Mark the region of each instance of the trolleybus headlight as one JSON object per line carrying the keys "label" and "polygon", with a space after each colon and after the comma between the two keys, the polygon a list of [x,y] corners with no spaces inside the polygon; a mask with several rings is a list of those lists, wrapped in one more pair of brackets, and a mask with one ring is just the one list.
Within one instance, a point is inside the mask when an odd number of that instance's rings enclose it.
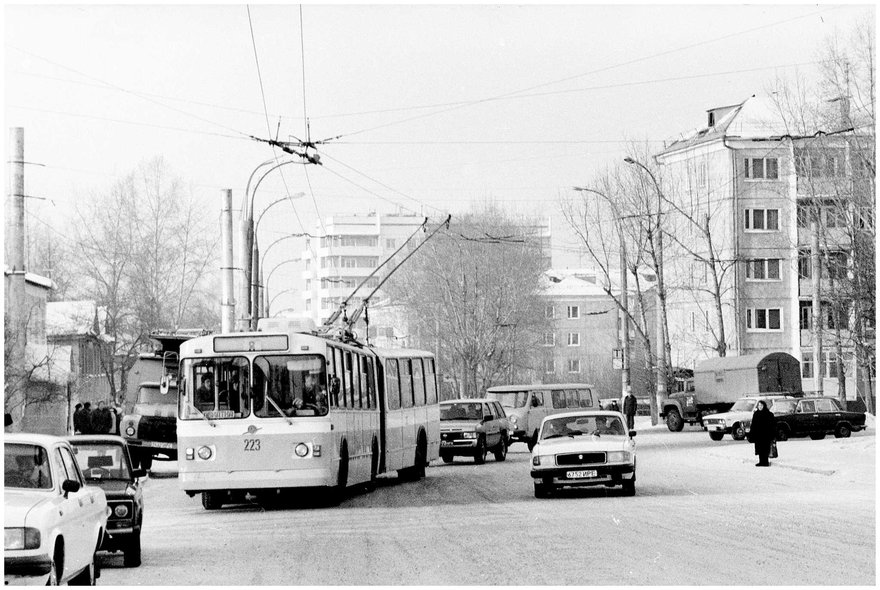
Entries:
{"label": "trolleybus headlight", "polygon": [[129,512],[129,510],[127,506],[123,504],[118,504],[114,510],[114,514],[119,518],[123,518],[127,516]]}
{"label": "trolleybus headlight", "polygon": [[321,457],[321,445],[317,444],[313,445],[313,456],[316,457]]}
{"label": "trolleybus headlight", "polygon": [[187,448],[185,452],[186,458],[188,460],[194,460],[195,453],[193,448]]}
{"label": "trolleybus headlight", "polygon": [[296,456],[301,457],[306,457],[309,452],[308,446],[304,443],[298,443],[295,448],[295,452]]}
{"label": "trolleybus headlight", "polygon": [[203,460],[207,460],[212,457],[213,453],[210,447],[206,446],[201,446],[198,451],[198,456]]}

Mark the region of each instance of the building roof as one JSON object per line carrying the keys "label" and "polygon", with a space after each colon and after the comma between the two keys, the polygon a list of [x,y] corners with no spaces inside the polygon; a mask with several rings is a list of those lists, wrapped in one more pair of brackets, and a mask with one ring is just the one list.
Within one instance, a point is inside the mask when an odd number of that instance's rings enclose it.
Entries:
{"label": "building roof", "polygon": [[738,105],[708,110],[713,111],[726,112],[714,125],[699,128],[683,133],[664,149],[658,156],[685,148],[694,146],[724,138],[751,139],[763,139],[783,136],[789,133],[784,120],[769,97],[753,95]]}
{"label": "building roof", "polygon": [[607,293],[598,284],[573,276],[564,276],[562,277],[546,277],[542,291],[545,296],[586,297],[607,297]]}
{"label": "building roof", "polygon": [[55,337],[62,336],[97,336],[103,333],[103,321],[106,314],[104,308],[98,306],[93,300],[80,301],[48,302],[46,306],[46,330],[47,336]]}

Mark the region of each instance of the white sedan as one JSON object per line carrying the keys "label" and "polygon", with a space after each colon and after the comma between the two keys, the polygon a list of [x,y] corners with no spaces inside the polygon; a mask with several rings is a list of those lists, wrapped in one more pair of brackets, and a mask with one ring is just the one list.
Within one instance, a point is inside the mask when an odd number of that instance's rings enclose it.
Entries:
{"label": "white sedan", "polygon": [[68,442],[55,436],[19,433],[5,435],[4,440],[4,578],[5,584],[24,584],[55,585],[66,582],[79,585],[94,585],[99,572],[95,554],[102,541],[109,513],[104,492],[99,487],[87,486]]}
{"label": "white sedan", "polygon": [[621,486],[625,495],[635,495],[636,472],[635,431],[626,432],[624,415],[615,411],[578,411],[549,416],[542,421],[536,446],[532,450],[532,463],[531,474],[534,484],[535,498],[547,497],[557,488],[567,486]]}

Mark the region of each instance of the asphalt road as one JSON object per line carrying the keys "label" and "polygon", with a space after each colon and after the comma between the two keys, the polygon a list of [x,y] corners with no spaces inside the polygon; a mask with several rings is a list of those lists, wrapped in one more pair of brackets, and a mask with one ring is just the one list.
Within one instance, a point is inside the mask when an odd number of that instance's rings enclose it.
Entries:
{"label": "asphalt road", "polygon": [[[789,468],[756,469],[750,444],[726,440],[715,444],[699,429],[678,433],[657,429],[638,434],[637,496],[625,497],[616,489],[575,490],[550,499],[535,500],[529,475],[529,457],[525,445],[514,444],[506,462],[478,466],[463,458],[448,466],[437,461],[420,482],[402,482],[387,476],[375,491],[354,490],[339,507],[326,507],[316,495],[302,495],[272,509],[249,503],[205,512],[198,497],[190,498],[178,489],[174,476],[147,480],[142,567],[125,569],[120,554],[103,554],[100,585],[355,585],[396,584],[419,585],[838,585],[875,585],[875,498],[873,433],[860,433],[847,440],[871,450],[868,458],[860,451],[857,468],[840,471]],[[836,440],[804,441],[801,450],[821,450],[834,459]]]}

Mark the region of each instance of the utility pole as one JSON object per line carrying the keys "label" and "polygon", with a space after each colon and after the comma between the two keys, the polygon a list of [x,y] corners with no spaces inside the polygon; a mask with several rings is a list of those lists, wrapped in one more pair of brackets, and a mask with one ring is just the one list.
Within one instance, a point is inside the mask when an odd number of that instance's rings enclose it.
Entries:
{"label": "utility pole", "polygon": [[619,224],[618,229],[620,243],[620,271],[621,325],[622,334],[621,338],[622,358],[622,370],[621,374],[622,398],[626,397],[631,388],[630,364],[629,326],[628,293],[627,258],[622,228]]}
{"label": "utility pole", "polygon": [[221,322],[221,333],[231,333],[234,327],[235,305],[233,293],[233,232],[232,209],[232,189],[223,189],[223,206],[221,216],[221,238],[223,250],[223,254],[221,271],[222,279]]}
{"label": "utility pole", "polygon": [[821,272],[819,242],[819,225],[816,218],[820,212],[817,206],[810,224],[811,234],[811,264],[812,286],[812,334],[813,342],[814,374],[816,386],[815,394],[822,396],[824,389],[824,366],[822,356],[822,331],[821,286]]}
{"label": "utility pole", "polygon": [[5,335],[13,340],[5,346],[10,357],[4,360],[7,371],[11,369],[12,375],[7,373],[5,377],[8,384],[6,391],[6,408],[17,411],[13,417],[13,429],[20,430],[25,407],[25,396],[26,384],[23,379],[27,338],[27,320],[24,251],[24,197],[25,193],[24,176],[24,128],[17,127],[10,130],[9,141],[9,153],[12,154],[9,193],[7,204],[7,221],[6,258],[8,262],[9,288],[7,295],[6,321],[10,331]]}

